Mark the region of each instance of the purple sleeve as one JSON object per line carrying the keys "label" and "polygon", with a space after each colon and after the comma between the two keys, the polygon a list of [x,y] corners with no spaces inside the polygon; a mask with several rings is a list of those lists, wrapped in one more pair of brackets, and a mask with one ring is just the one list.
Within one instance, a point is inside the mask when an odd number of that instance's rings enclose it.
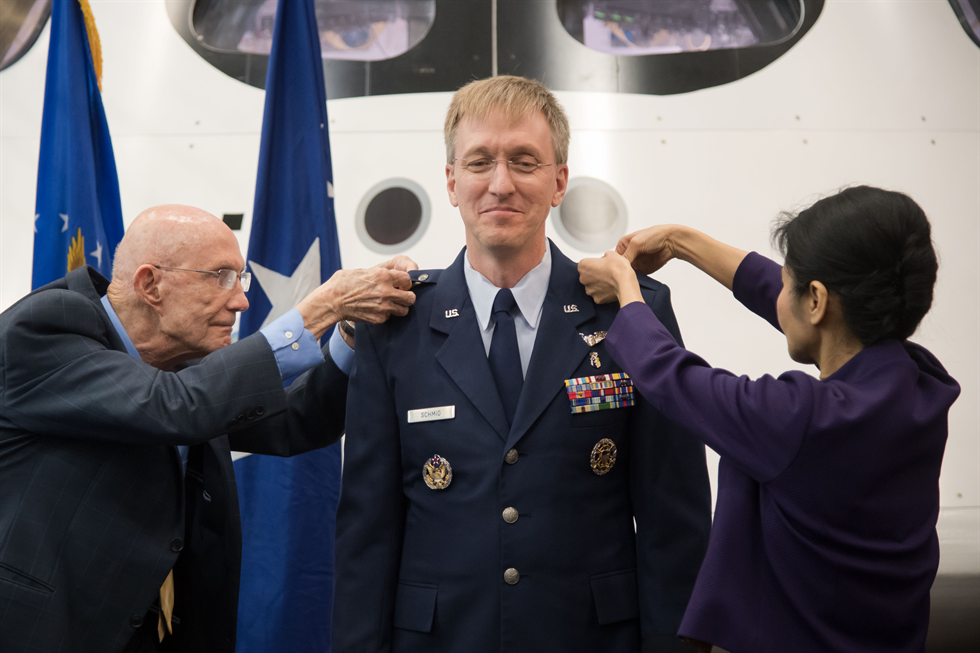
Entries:
{"label": "purple sleeve", "polygon": [[787,372],[777,379],[767,375],[753,381],[746,376],[738,377],[725,370],[712,368],[703,359],[679,346],[646,304],[635,302],[622,308],[609,330],[606,342],[608,351],[630,376],[637,390],[652,404],[672,420],[688,429],[714,450],[760,482],[767,482],[780,474],[795,457],[810,424],[816,380],[801,372]]}
{"label": "purple sleeve", "polygon": [[777,318],[776,303],[782,288],[781,266],[773,261],[755,252],[750,252],[743,260],[736,271],[733,281],[733,293],[736,299],[747,308],[769,322],[772,326],[781,331]]}

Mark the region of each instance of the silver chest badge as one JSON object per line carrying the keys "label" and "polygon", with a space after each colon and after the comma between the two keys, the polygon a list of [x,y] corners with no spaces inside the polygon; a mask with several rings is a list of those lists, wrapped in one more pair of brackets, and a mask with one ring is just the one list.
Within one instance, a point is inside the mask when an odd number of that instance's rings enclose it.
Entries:
{"label": "silver chest badge", "polygon": [[590,335],[579,333],[587,345],[591,347],[595,346],[601,342],[606,338],[607,332],[605,331],[598,331]]}

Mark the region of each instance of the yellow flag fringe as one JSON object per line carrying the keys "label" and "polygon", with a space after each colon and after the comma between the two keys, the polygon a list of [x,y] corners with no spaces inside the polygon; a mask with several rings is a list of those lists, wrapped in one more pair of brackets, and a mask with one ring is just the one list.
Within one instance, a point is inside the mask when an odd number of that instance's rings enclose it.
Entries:
{"label": "yellow flag fringe", "polygon": [[89,42],[93,63],[98,85],[100,92],[102,91],[102,66],[101,45],[99,36],[88,0],[79,0],[80,5],[83,15]]}

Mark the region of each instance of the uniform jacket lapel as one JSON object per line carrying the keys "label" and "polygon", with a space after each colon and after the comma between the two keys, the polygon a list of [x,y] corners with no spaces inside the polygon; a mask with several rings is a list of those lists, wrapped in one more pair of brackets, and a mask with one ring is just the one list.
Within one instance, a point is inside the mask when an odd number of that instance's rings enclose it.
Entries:
{"label": "uniform jacket lapel", "polygon": [[[443,271],[435,288],[430,321],[431,328],[448,336],[436,354],[436,359],[460,389],[495,430],[503,441],[507,439],[508,431],[506,416],[490,369],[476,316],[469,295],[463,271],[465,248],[451,266]],[[447,317],[454,310],[458,311],[458,317]]]}
{"label": "uniform jacket lapel", "polygon": [[550,242],[552,257],[552,269],[542,314],[522,392],[516,411],[513,427],[510,431],[505,449],[511,449],[530,428],[559,392],[564,391],[564,380],[571,377],[591,350],[579,334],[579,327],[595,317],[594,304],[580,283],[576,264],[566,257]]}

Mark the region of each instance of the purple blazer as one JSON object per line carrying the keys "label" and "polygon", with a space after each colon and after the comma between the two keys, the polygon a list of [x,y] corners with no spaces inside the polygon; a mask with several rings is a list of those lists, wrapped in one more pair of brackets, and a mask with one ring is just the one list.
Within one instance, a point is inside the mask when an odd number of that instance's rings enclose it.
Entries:
{"label": "purple blazer", "polygon": [[[704,360],[679,346],[645,304],[637,302],[623,307],[607,334],[607,349],[648,401],[720,454],[717,503],[708,551],[679,634],[707,641],[735,653],[923,651],[929,616],[929,592],[939,564],[939,545],[935,528],[939,509],[938,481],[948,429],[947,412],[959,393],[959,386],[927,349],[907,341],[886,340],[864,349],[824,381],[797,370],[754,380],[711,367]],[[777,328],[776,299],[782,286],[779,265],[753,252],[741,262],[734,279],[734,297]]]}

